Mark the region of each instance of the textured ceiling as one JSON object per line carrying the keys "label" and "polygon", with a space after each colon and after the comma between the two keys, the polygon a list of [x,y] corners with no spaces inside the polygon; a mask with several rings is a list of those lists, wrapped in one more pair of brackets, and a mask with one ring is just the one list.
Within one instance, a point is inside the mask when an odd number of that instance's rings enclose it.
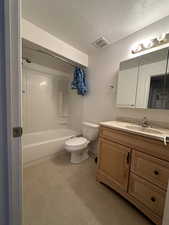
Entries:
{"label": "textured ceiling", "polygon": [[113,43],[150,24],[160,19],[169,15],[169,0],[23,0],[22,6],[23,10],[23,17],[33,23],[44,29],[58,38],[87,53],[94,48],[91,43],[101,36],[104,36]]}

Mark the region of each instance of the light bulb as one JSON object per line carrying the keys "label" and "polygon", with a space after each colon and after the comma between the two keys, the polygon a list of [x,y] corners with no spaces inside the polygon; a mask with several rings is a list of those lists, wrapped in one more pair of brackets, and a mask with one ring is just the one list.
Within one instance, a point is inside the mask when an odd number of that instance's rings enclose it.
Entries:
{"label": "light bulb", "polygon": [[152,40],[144,40],[143,43],[144,48],[147,48],[145,49],[153,47],[154,43]]}
{"label": "light bulb", "polygon": [[139,42],[139,44],[135,44],[132,48],[132,53],[136,53],[141,51],[142,50],[142,46]]}
{"label": "light bulb", "polygon": [[165,41],[166,39],[166,33],[162,33],[164,34],[160,34],[157,38],[158,41],[161,42]]}

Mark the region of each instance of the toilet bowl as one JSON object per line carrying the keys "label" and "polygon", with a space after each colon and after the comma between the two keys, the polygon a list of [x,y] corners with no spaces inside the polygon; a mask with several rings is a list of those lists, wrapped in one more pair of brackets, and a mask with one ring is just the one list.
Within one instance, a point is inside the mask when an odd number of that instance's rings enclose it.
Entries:
{"label": "toilet bowl", "polygon": [[83,137],[75,137],[68,139],[65,143],[65,150],[66,150],[71,153],[71,160],[70,158],[71,163],[79,163],[89,158],[88,151],[88,144],[92,141],[94,141],[97,137],[98,133],[99,125],[91,123],[85,122],[83,124]]}
{"label": "toilet bowl", "polygon": [[71,162],[74,163],[79,163],[84,160],[89,158],[87,149],[89,142],[86,138],[80,137],[75,137],[70,139],[65,142],[65,149],[69,152],[71,153]]}

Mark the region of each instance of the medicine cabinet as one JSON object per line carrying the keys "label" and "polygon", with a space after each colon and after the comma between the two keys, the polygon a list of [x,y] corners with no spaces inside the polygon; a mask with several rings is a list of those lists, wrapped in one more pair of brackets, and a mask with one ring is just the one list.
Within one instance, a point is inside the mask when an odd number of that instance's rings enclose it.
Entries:
{"label": "medicine cabinet", "polygon": [[117,107],[136,108],[140,108],[145,109],[149,108],[154,109],[169,109],[169,75],[168,71],[169,49],[165,48],[160,50],[153,52],[128,60],[121,62],[119,71],[117,93]]}

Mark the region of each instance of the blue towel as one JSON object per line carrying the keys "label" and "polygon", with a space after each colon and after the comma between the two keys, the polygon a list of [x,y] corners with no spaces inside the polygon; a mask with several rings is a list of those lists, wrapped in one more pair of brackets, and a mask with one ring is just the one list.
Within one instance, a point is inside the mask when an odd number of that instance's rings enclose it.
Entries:
{"label": "blue towel", "polygon": [[78,95],[82,95],[83,96],[87,94],[88,90],[86,78],[86,75],[84,69],[77,67],[76,66],[74,73],[74,78],[71,84],[72,89],[77,89],[77,91]]}

